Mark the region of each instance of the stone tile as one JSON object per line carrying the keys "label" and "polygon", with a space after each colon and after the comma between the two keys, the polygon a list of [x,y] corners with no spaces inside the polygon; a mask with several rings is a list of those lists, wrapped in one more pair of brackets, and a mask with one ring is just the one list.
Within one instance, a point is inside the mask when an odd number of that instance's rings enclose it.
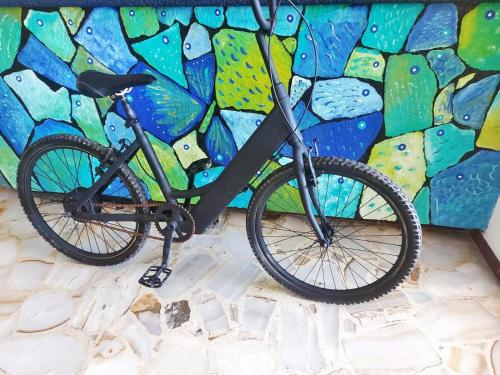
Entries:
{"label": "stone tile", "polygon": [[151,356],[151,340],[143,329],[143,328],[139,326],[137,322],[132,319],[128,319],[126,326],[122,329],[121,334],[128,342],[134,353],[140,358],[145,361],[149,360]]}
{"label": "stone tile", "polygon": [[137,295],[140,286],[137,281],[144,271],[144,265],[135,265],[126,269],[119,274],[113,272],[109,269],[109,274],[85,292],[78,308],[71,321],[72,327],[76,329],[82,329],[88,332],[96,332],[110,327],[115,323],[116,319],[125,313],[128,309]]}
{"label": "stone tile", "polygon": [[325,356],[334,363],[336,360],[339,342],[339,308],[337,305],[319,304],[318,309],[319,321],[321,325],[320,333],[320,337],[322,337]]}
{"label": "stone tile", "polygon": [[405,374],[416,373],[427,367],[434,366],[440,364],[440,358],[425,335],[413,326],[406,324],[397,324],[391,326],[380,328],[365,334],[359,335],[351,339],[346,339],[342,341],[343,346],[347,357],[356,371],[358,375],[381,374]]}
{"label": "stone tile", "polygon": [[168,368],[168,373],[187,375],[208,375],[208,366],[207,351],[205,343],[200,339],[178,334],[169,334],[166,338],[165,346],[157,355],[151,365],[151,375],[164,375]]}
{"label": "stone tile", "polygon": [[204,301],[198,304],[198,310],[204,322],[205,329],[209,332],[209,338],[215,338],[221,335],[227,334],[230,330],[227,317],[225,313],[219,300],[214,296],[212,296]]}
{"label": "stone tile", "polygon": [[482,306],[478,302],[471,300],[465,300],[462,301],[435,302],[423,308],[416,313],[415,318],[422,330],[430,337],[438,341],[475,340],[484,340],[492,337],[500,333],[500,320],[491,314]]}
{"label": "stone tile", "polygon": [[156,336],[160,336],[161,334],[161,328],[160,317],[159,313],[155,313],[150,311],[146,311],[138,313],[136,315],[138,319],[144,326],[149,333]]}
{"label": "stone tile", "polygon": [[55,263],[51,269],[45,281],[45,284],[50,287],[62,288],[72,292],[75,295],[80,295],[81,290],[88,288],[90,281],[97,271],[96,267],[79,264],[60,261]]}
{"label": "stone tile", "polygon": [[266,298],[256,297],[248,297],[244,299],[243,315],[239,334],[240,338],[249,339],[255,339],[262,340],[266,331],[269,321],[274,309],[275,301]]}
{"label": "stone tile", "polygon": [[26,220],[25,222],[24,218],[20,220],[15,220],[10,222],[9,231],[9,235],[16,238],[21,239],[27,239],[34,238],[38,236],[38,234],[32,225],[27,225]]}
{"label": "stone tile", "polygon": [[184,300],[179,301],[168,304],[165,308],[166,323],[168,328],[173,329],[179,327],[190,319],[190,315],[191,311],[188,301]]}
{"label": "stone tile", "polygon": [[134,313],[138,313],[148,311],[155,313],[160,313],[161,305],[156,296],[150,293],[142,295],[137,301],[135,301],[131,307],[131,311]]}
{"label": "stone tile", "polygon": [[282,302],[281,311],[281,359],[285,367],[290,371],[299,371],[310,374],[319,374],[325,365],[324,359],[318,344],[318,335],[316,325],[312,319],[309,311],[301,304],[292,301]]}
{"label": "stone tile", "polygon": [[48,260],[53,254],[56,250],[44,240],[43,240],[36,236],[37,237],[26,239],[22,239],[20,247],[21,251],[19,255],[19,259],[24,260],[42,260],[40,261]]}
{"label": "stone tile", "polygon": [[77,374],[87,359],[86,344],[85,340],[80,340],[61,334],[39,336],[40,335],[23,338],[17,338],[10,340],[0,342],[0,368],[9,374],[37,375],[42,374]]}
{"label": "stone tile", "polygon": [[239,259],[224,262],[224,264],[206,281],[206,286],[213,291],[232,301],[238,300],[246,291],[258,274],[260,270],[252,263],[246,262]]}
{"label": "stone tile", "polygon": [[94,351],[94,357],[99,358],[110,358],[116,355],[125,349],[125,346],[121,340],[113,335],[108,333],[106,333],[96,344]]}
{"label": "stone tile", "polygon": [[11,272],[8,282],[9,288],[13,290],[35,290],[41,288],[52,266],[51,264],[38,261],[25,261],[27,262],[16,263]]}
{"label": "stone tile", "polygon": [[460,347],[454,346],[447,351],[445,362],[448,368],[460,374],[488,375],[489,373],[486,357],[482,353],[478,353],[471,350]]}
{"label": "stone tile", "polygon": [[119,356],[109,359],[102,361],[95,361],[90,363],[85,371],[85,375],[117,374],[124,375],[141,375],[139,364],[133,357],[125,354]]}
{"label": "stone tile", "polygon": [[263,343],[255,341],[246,341],[226,342],[222,342],[216,341],[210,344],[208,351],[209,355],[210,371],[215,374],[220,375],[231,375],[235,374],[242,375],[276,375],[276,357],[269,346]]}
{"label": "stone tile", "polygon": [[421,263],[430,267],[445,269],[452,269],[471,259],[471,253],[477,251],[468,233],[464,231],[447,231],[425,230],[423,237],[423,247],[420,259]]}
{"label": "stone tile", "polygon": [[5,238],[0,240],[0,266],[4,266],[10,264],[16,260],[19,245],[17,240],[13,238]]}
{"label": "stone tile", "polygon": [[0,319],[0,339],[2,339],[6,337],[12,333],[13,329],[13,320],[11,319]]}
{"label": "stone tile", "polygon": [[157,292],[159,296],[166,299],[178,296],[195,286],[215,265],[213,258],[205,254],[191,254],[184,258],[172,267],[173,271],[166,283]]}
{"label": "stone tile", "polygon": [[493,370],[495,375],[499,375],[500,373],[500,342],[498,339],[493,345],[491,351],[491,361]]}
{"label": "stone tile", "polygon": [[69,319],[73,310],[73,301],[71,297],[67,292],[63,291],[44,290],[36,293],[28,297],[23,303],[20,308],[20,313],[16,325],[17,331],[24,332],[35,332],[47,330],[57,326],[63,323]]}

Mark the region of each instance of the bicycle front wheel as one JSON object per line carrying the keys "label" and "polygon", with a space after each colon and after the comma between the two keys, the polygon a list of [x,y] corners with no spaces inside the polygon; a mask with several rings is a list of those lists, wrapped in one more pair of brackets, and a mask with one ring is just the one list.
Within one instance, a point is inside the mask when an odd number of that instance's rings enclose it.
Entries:
{"label": "bicycle front wheel", "polygon": [[261,185],[251,201],[247,217],[247,231],[250,243],[257,258],[268,273],[285,287],[306,298],[331,303],[346,304],[364,302],[385,294],[401,283],[413,269],[419,254],[421,245],[421,227],[413,206],[402,191],[386,177],[366,165],[353,161],[334,158],[314,158],[313,162],[318,178],[318,186],[314,188],[321,209],[328,223],[321,223],[320,217],[316,215],[317,222],[328,226],[333,230],[332,243],[326,248],[321,247],[304,212],[293,167],[288,165],[271,174]]}

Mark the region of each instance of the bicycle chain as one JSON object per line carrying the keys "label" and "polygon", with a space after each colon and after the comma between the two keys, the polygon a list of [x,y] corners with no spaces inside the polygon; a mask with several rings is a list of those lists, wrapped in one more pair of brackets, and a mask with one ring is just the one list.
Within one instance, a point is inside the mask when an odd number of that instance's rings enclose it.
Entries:
{"label": "bicycle chain", "polygon": [[[195,223],[190,213],[183,207],[177,204],[151,201],[143,204],[127,203],[119,203],[106,202],[94,203],[94,207],[119,209],[128,208],[152,208],[166,206],[171,206],[179,209],[187,216],[188,216],[192,223],[192,231],[186,234],[182,237],[182,241],[174,241],[177,242],[185,242],[195,233]],[[129,230],[120,226],[112,225],[98,221],[92,220],[86,220],[85,222],[98,225],[110,229],[126,233],[134,237],[140,237],[163,241],[165,237],[161,237]],[[159,222],[154,222],[157,227],[159,227]]]}

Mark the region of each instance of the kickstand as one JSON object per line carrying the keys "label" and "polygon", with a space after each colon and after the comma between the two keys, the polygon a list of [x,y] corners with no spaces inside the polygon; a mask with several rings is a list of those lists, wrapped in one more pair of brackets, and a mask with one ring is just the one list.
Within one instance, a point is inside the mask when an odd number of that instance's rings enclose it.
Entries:
{"label": "kickstand", "polygon": [[140,284],[150,288],[158,288],[162,286],[169,276],[172,271],[168,268],[167,268],[170,251],[173,240],[173,235],[178,224],[174,221],[169,223],[163,246],[162,261],[159,266],[151,266],[144,274],[139,280]]}

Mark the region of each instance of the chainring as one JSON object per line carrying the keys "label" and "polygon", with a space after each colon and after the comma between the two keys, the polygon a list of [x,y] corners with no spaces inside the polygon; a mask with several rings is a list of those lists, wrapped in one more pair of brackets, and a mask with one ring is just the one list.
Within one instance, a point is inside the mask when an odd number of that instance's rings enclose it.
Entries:
{"label": "chainring", "polygon": [[155,210],[155,215],[162,218],[162,221],[155,221],[155,225],[159,233],[166,237],[167,231],[167,222],[171,220],[177,212],[177,214],[182,220],[175,233],[173,238],[173,242],[180,243],[189,240],[195,232],[195,223],[193,218],[188,210],[181,206],[176,204],[167,203],[162,205]]}

